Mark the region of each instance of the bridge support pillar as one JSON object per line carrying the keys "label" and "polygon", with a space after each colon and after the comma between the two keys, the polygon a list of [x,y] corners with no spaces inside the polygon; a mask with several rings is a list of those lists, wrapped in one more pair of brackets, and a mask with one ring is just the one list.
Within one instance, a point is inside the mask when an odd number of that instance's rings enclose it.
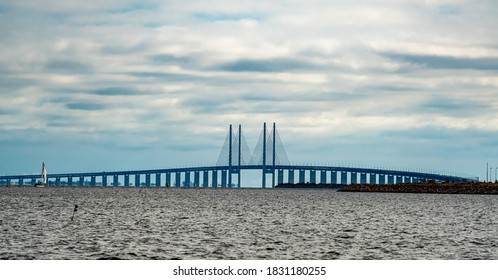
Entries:
{"label": "bridge support pillar", "polygon": [[116,187],[119,185],[118,175],[113,175],[113,186]]}
{"label": "bridge support pillar", "polygon": [[20,177],[18,181],[20,186],[22,186],[24,184],[24,180],[21,178]]}
{"label": "bridge support pillar", "polygon": [[386,175],[384,174],[379,174],[379,184],[384,185],[386,184]]}
{"label": "bridge support pillar", "polygon": [[205,170],[203,172],[203,179],[202,186],[205,187],[209,187],[209,171]]}
{"label": "bridge support pillar", "polygon": [[124,185],[125,187],[129,187],[130,185],[129,176],[130,175],[126,174],[124,176]]}
{"label": "bridge support pillar", "polygon": [[288,171],[288,183],[293,184],[294,182],[294,171],[295,170],[291,169],[289,170]]}
{"label": "bridge support pillar", "polygon": [[155,185],[156,187],[160,187],[161,185],[161,173],[156,173],[155,176]]}
{"label": "bridge support pillar", "polygon": [[341,171],[341,184],[343,185],[347,185],[347,172],[343,171],[342,173]]}
{"label": "bridge support pillar", "polygon": [[218,188],[218,182],[217,178],[218,176],[218,172],[217,170],[213,170],[212,173],[212,187],[216,188],[217,186]]}
{"label": "bridge support pillar", "polygon": [[35,178],[32,178],[31,181],[31,185],[34,185],[36,182]]}
{"label": "bridge support pillar", "polygon": [[396,180],[395,184],[401,184],[403,179],[402,180],[402,176],[396,176]]}
{"label": "bridge support pillar", "polygon": [[351,174],[351,184],[357,184],[357,174],[358,173],[354,172],[349,173]]}
{"label": "bridge support pillar", "polygon": [[272,179],[272,183],[271,187],[274,188],[276,184],[277,178],[275,178],[279,175],[277,174],[276,173],[277,170],[273,167],[271,174]]}
{"label": "bridge support pillar", "polygon": [[56,186],[60,186],[60,177],[56,177],[55,184]]}
{"label": "bridge support pillar", "polygon": [[305,170],[299,170],[299,183],[305,183]]}
{"label": "bridge support pillar", "polygon": [[282,169],[279,169],[278,172],[278,184],[283,184],[284,172]]}
{"label": "bridge support pillar", "polygon": [[369,184],[377,184],[376,178],[376,174],[372,173],[370,173]]}
{"label": "bridge support pillar", "polygon": [[337,171],[332,171],[331,174],[331,184],[337,184]]}
{"label": "bridge support pillar", "polygon": [[360,183],[363,184],[367,184],[367,174],[362,172],[361,174],[360,172]]}
{"label": "bridge support pillar", "polygon": [[226,187],[227,185],[227,176],[226,172],[227,174],[226,170],[222,170],[221,173],[221,185],[222,187]]}
{"label": "bridge support pillar", "polygon": [[167,172],[169,173],[166,173],[166,187],[170,187],[171,185],[171,173]]}
{"label": "bridge support pillar", "polygon": [[310,170],[310,183],[314,184],[315,182],[316,184],[316,170]]}
{"label": "bridge support pillar", "polygon": [[388,184],[392,185],[393,183],[394,185],[394,176],[392,175],[388,175]]}
{"label": "bridge support pillar", "polygon": [[325,170],[321,170],[320,173],[320,183],[322,184],[326,184],[327,182],[327,171]]}
{"label": "bridge support pillar", "polygon": [[135,187],[140,187],[140,174],[135,174]]}
{"label": "bridge support pillar", "polygon": [[68,177],[68,185],[71,186],[73,185],[73,177]]}
{"label": "bridge support pillar", "polygon": [[[96,176],[91,176],[91,184],[92,186],[96,186]],[[60,179],[59,177],[59,181],[60,183]]]}
{"label": "bridge support pillar", "polygon": [[149,173],[148,172],[145,176],[145,185],[146,187],[150,187],[151,185],[151,174]]}
{"label": "bridge support pillar", "polygon": [[175,186],[177,187],[181,187],[181,174],[180,172],[176,172],[175,177]]}
{"label": "bridge support pillar", "polygon": [[79,186],[84,186],[84,177],[80,176],[79,179]]}
{"label": "bridge support pillar", "polygon": [[186,171],[188,172],[183,173],[185,174],[184,177],[185,178],[184,180],[185,184],[184,182],[184,187],[190,187],[191,185],[191,177],[190,172]]}
{"label": "bridge support pillar", "polygon": [[411,177],[407,176],[404,176],[404,183],[411,183]]}
{"label": "bridge support pillar", "polygon": [[106,175],[102,175],[102,186],[107,186],[107,176]]}
{"label": "bridge support pillar", "polygon": [[194,174],[194,187],[199,187],[200,185],[200,173],[199,171],[195,171]]}

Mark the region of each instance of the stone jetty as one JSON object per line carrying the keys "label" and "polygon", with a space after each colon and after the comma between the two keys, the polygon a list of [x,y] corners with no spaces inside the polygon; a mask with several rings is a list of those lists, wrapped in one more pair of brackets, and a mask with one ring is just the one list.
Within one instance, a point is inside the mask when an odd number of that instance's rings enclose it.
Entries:
{"label": "stone jetty", "polygon": [[361,184],[349,185],[337,191],[344,192],[385,192],[408,193],[434,193],[457,194],[491,194],[498,195],[498,183],[485,183],[481,182],[465,183],[442,183],[429,182],[425,183],[408,183],[392,185],[379,185]]}

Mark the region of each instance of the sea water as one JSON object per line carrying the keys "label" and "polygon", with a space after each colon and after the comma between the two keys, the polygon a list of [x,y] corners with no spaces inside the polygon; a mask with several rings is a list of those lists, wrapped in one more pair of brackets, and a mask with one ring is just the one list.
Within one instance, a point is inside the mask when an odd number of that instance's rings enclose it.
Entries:
{"label": "sea water", "polygon": [[498,196],[474,195],[380,193],[344,193],[328,189],[237,189],[93,187],[56,187],[38,188],[0,187],[0,259],[7,259],[498,259]]}

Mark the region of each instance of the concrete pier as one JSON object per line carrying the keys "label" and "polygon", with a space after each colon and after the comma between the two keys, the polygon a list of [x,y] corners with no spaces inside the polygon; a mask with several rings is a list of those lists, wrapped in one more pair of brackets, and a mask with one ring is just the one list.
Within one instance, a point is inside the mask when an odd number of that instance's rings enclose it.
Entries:
{"label": "concrete pier", "polygon": [[288,172],[288,182],[290,183],[294,183],[294,171],[293,169],[289,169]]}
{"label": "concrete pier", "polygon": [[372,184],[377,184],[376,175],[377,174],[371,173],[369,177],[370,177],[369,179],[369,183]]}
{"label": "concrete pier", "polygon": [[379,184],[382,185],[386,184],[386,175],[384,174],[379,174]]}
{"label": "concrete pier", "polygon": [[316,171],[314,170],[310,170],[310,183],[314,184],[315,182],[316,184]]}
{"label": "concrete pier", "polygon": [[351,184],[357,184],[358,180],[357,182],[357,177],[358,177],[356,172],[352,172],[350,173],[351,175]]}
{"label": "concrete pier", "polygon": [[172,173],[168,172],[167,171],[165,181],[166,186],[170,187],[171,185],[171,174]]}
{"label": "concrete pier", "polygon": [[347,179],[348,172],[344,171],[342,172],[341,173],[341,183],[342,185],[346,185],[348,181]]}
{"label": "concrete pier", "polygon": [[321,171],[320,172],[320,183],[325,184],[327,183],[327,171],[323,170]]}
{"label": "concrete pier", "polygon": [[299,183],[305,183],[305,170],[299,170]]}
{"label": "concrete pier", "polygon": [[221,187],[227,187],[227,174],[226,170],[222,170],[221,173]]}
{"label": "concrete pier", "polygon": [[196,187],[196,188],[200,186],[200,176],[199,171],[195,171],[194,174],[194,187]]}
{"label": "concrete pier", "polygon": [[189,171],[188,171],[183,174],[185,174],[184,177],[184,182],[183,186],[186,187],[191,187],[191,175]]}
{"label": "concrete pier", "polygon": [[403,178],[402,176],[396,176],[396,184],[399,184],[404,183],[402,182]]}
{"label": "concrete pier", "polygon": [[284,181],[284,171],[281,169],[280,168],[277,172],[277,182],[278,184],[282,184]]}
{"label": "concrete pier", "polygon": [[141,183],[140,178],[140,174],[135,174],[135,185],[136,187],[140,187]]}
{"label": "concrete pier", "polygon": [[362,172],[361,174],[360,172],[360,183],[362,184],[366,184],[367,182],[367,174]]}
{"label": "concrete pier", "polygon": [[212,187],[218,187],[218,183],[217,176],[218,178],[218,173],[217,171],[213,171],[212,174]]}
{"label": "concrete pier", "polygon": [[331,174],[331,184],[337,184],[337,173],[336,171],[332,171]]}
{"label": "concrete pier", "polygon": [[175,175],[175,185],[176,187],[180,187],[182,186],[181,183],[181,174],[180,172],[176,172]]}
{"label": "concrete pier", "polygon": [[202,186],[205,187],[209,187],[209,171],[203,171],[203,181]]}

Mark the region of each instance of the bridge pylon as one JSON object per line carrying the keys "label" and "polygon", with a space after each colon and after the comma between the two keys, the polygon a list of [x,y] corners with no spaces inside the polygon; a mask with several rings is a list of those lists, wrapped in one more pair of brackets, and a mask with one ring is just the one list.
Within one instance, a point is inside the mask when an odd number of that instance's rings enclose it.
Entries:
{"label": "bridge pylon", "polygon": [[276,165],[290,165],[284,148],[277,131],[275,122],[270,133],[265,122],[263,128],[256,146],[251,154],[244,136],[242,132],[242,127],[239,123],[237,134],[234,134],[232,124],[229,125],[229,131],[217,162],[216,166],[225,167],[228,174],[228,185],[230,188],[233,184],[232,175],[235,174],[238,176],[238,186],[241,187],[241,172],[242,166],[247,166],[260,167],[262,170],[262,188],[266,188],[266,174],[272,174],[272,187],[275,187],[276,176],[275,178]]}

